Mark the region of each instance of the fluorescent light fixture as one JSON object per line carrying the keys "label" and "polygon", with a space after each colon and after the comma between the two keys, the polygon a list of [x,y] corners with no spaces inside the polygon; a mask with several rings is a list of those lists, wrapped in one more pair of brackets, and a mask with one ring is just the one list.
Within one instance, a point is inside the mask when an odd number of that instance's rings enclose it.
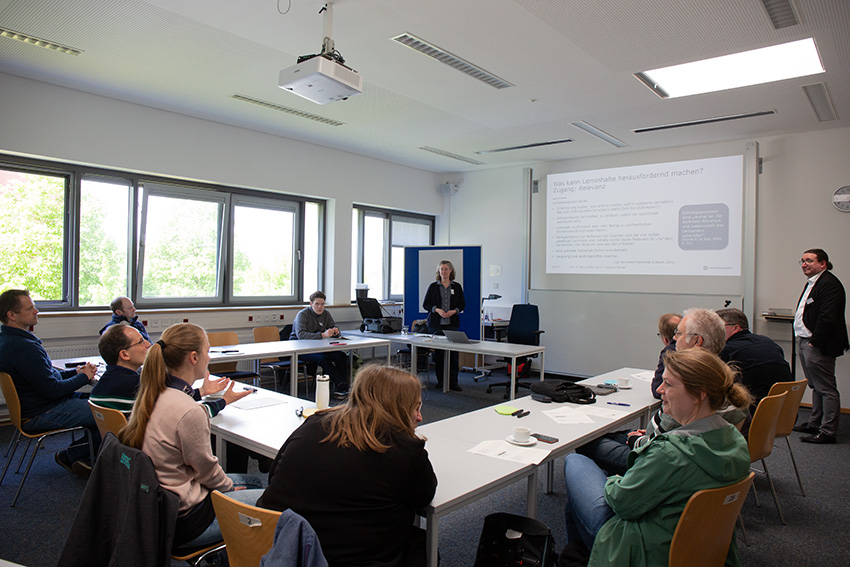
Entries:
{"label": "fluorescent light fixture", "polygon": [[635,76],[663,98],[671,98],[730,89],[816,74],[825,72],[823,67],[813,38],[806,39],[749,51],[638,73]]}
{"label": "fluorescent light fixture", "polygon": [[0,37],[3,37],[15,40],[35,46],[75,56],[79,55],[83,51],[78,49],[64,45],[6,28],[0,27]]}

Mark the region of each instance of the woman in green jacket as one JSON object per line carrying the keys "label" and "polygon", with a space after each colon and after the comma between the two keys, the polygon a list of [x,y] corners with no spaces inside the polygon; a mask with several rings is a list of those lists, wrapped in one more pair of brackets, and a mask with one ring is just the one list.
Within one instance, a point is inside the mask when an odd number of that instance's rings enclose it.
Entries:
{"label": "woman in green jacket", "polygon": [[[736,428],[716,415],[716,411],[730,403],[738,407],[746,407],[751,397],[746,388],[735,382],[736,373],[715,355],[701,349],[666,352],[662,385],[657,389],[662,398],[663,410],[681,424],[679,428],[658,435],[629,455],[627,472],[622,476],[606,477],[604,472],[588,458],[578,454],[569,454],[565,461],[566,486],[569,500],[566,507],[567,543],[581,541],[591,550],[589,565],[619,566],[647,566],[666,565],[671,541],[680,516],[690,496],[697,491],[728,485],[743,479],[749,471],[750,461],[747,443]],[[734,540],[726,565],[740,565]]]}

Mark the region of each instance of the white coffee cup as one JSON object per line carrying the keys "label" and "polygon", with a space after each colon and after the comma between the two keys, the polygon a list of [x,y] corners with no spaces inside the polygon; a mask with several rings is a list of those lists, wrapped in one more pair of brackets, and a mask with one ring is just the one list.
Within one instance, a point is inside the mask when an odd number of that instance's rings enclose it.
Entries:
{"label": "white coffee cup", "polygon": [[513,440],[518,443],[525,443],[529,442],[530,438],[531,430],[527,427],[515,427],[513,430]]}
{"label": "white coffee cup", "polygon": [[631,388],[630,379],[627,377],[617,378],[617,384],[619,388],[623,389],[627,389]]}

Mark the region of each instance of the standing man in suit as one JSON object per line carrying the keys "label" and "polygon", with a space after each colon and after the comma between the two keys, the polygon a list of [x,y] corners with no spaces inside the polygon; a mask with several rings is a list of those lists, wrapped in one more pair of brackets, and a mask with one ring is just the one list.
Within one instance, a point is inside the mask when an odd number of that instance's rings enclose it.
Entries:
{"label": "standing man in suit", "polygon": [[841,407],[835,372],[835,360],[850,348],[845,319],[846,296],[844,288],[839,279],[829,271],[833,267],[826,252],[821,249],[809,249],[801,256],[800,265],[808,280],[798,303],[794,321],[794,327],[802,367],[812,392],[812,411],[808,421],[794,427],[795,431],[811,434],[802,438],[803,442],[819,444],[835,444]]}

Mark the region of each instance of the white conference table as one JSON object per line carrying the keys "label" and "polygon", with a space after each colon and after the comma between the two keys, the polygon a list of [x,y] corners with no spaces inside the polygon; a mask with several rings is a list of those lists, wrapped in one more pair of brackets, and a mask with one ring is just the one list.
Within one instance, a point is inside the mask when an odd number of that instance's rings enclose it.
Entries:
{"label": "white conference table", "polygon": [[[348,351],[389,346],[391,341],[381,338],[373,336],[364,336],[343,330],[343,339],[339,338],[310,340],[295,340],[249,343],[244,343],[235,345],[210,347],[210,363],[217,363],[231,361],[253,360],[255,365],[255,372],[259,373],[260,359],[290,357],[292,369],[298,369],[298,355],[335,351]],[[297,397],[297,380],[290,379],[290,396]],[[388,347],[387,362],[390,363],[390,353]]]}
{"label": "white conference table", "polygon": [[278,451],[286,439],[302,424],[305,419],[296,413],[317,406],[314,402],[283,394],[259,387],[256,392],[232,404],[228,404],[223,411],[210,420],[211,432],[216,438],[216,454],[222,467],[227,471],[227,458],[226,443],[229,442],[272,459],[276,457]]}
{"label": "white conference table", "polygon": [[[633,375],[647,371],[631,368],[624,368],[581,381],[585,384],[598,384],[610,379],[630,377],[633,388],[597,398],[597,403],[586,405],[543,403],[532,400],[530,395],[508,403],[513,407],[530,411],[528,416],[521,418],[497,414],[493,406],[421,426],[416,431],[427,439],[426,446],[439,481],[435,497],[425,510],[427,525],[427,545],[429,565],[436,566],[437,549],[440,517],[469,504],[523,478],[527,478],[527,516],[536,516],[537,492],[537,476],[542,466],[547,475],[547,492],[551,490],[554,460],[582,445],[609,432],[620,430],[628,423],[636,419],[645,424],[650,414],[661,403],[651,395],[649,381],[637,379]],[[510,435],[516,426],[527,426],[534,432],[556,437],[560,440],[553,444],[538,442],[533,448],[548,450],[548,455],[538,464],[524,464],[472,453],[468,451],[484,440],[500,440]],[[567,406],[581,412],[588,408],[604,409],[610,416],[591,416],[592,423],[559,424],[542,412]],[[625,406],[607,404],[608,401],[629,404]]]}
{"label": "white conference table", "polygon": [[[455,343],[440,335],[435,336],[428,334],[404,334],[398,333],[384,334],[356,331],[344,331],[345,336],[356,337],[382,337],[389,342],[405,344],[411,346],[411,372],[416,375],[417,369],[417,348],[423,348],[470,353],[480,355],[500,356],[511,359],[511,378],[510,399],[515,397],[517,358],[540,354],[540,372],[541,380],[544,375],[545,363],[545,347],[538,345],[527,345],[483,340],[470,343]],[[445,356],[444,361],[444,376],[449,376],[450,356]],[[449,392],[449,380],[443,380],[443,392]]]}
{"label": "white conference table", "polygon": [[[272,358],[291,357],[291,368],[298,368],[298,355],[342,350],[346,351],[389,346],[391,341],[373,336],[368,337],[344,332],[344,339],[294,340],[251,343],[245,343],[234,345],[210,347],[210,363],[252,360],[254,361],[255,372],[259,373],[260,359]],[[65,369],[66,364],[90,362],[99,366],[99,374],[106,367],[100,355],[52,360],[52,366],[61,369]],[[290,396],[297,397],[297,380],[290,379]],[[388,347],[387,352],[387,362],[390,363],[390,351]]]}

